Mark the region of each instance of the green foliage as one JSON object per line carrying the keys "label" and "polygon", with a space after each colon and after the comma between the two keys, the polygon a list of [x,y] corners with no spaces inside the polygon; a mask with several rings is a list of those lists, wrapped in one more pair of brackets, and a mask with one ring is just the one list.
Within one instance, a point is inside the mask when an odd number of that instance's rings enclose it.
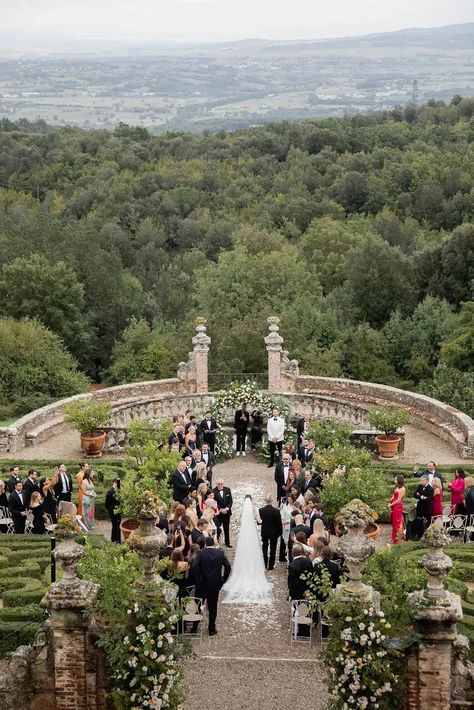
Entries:
{"label": "green foliage", "polygon": [[313,452],[313,462],[314,468],[321,471],[332,472],[337,468],[346,467],[346,469],[355,468],[361,468],[370,465],[372,459],[371,455],[368,451],[343,443],[338,442],[327,448]]}
{"label": "green foliage", "polygon": [[348,444],[353,430],[351,425],[347,423],[342,423],[335,420],[325,420],[320,419],[316,420],[312,420],[308,434],[308,437],[314,439],[317,449],[327,449],[327,448],[344,446]]}
{"label": "green foliage", "polygon": [[449,404],[457,408],[472,417],[474,416],[474,373],[468,372],[463,372],[455,368],[451,368],[441,362],[434,372],[433,383],[425,382],[423,388],[426,394]]}
{"label": "green foliage", "polygon": [[474,372],[474,301],[461,304],[461,309],[455,321],[451,336],[442,344],[441,351],[441,361],[445,363],[448,367],[452,367],[462,371]]}
{"label": "green foliage", "polygon": [[408,423],[409,419],[408,413],[404,409],[399,408],[375,406],[369,410],[368,419],[371,426],[378,431],[383,431],[387,436],[394,433],[403,426]]}
{"label": "green foliage", "polygon": [[11,414],[22,414],[34,407],[41,406],[55,399],[75,394],[88,389],[88,383],[85,377],[79,374],[72,358],[67,352],[59,338],[36,320],[17,321],[9,318],[0,318],[0,405],[8,409]]}
{"label": "green foliage", "polygon": [[378,469],[369,467],[362,468],[352,467],[344,471],[333,473],[324,479],[320,495],[321,503],[326,513],[330,518],[334,518],[339,511],[353,499],[360,499],[379,514],[387,504],[385,493],[386,489],[385,483]]}
{"label": "green foliage", "polygon": [[82,434],[89,433],[105,425],[109,417],[112,410],[111,404],[104,402],[97,402],[85,400],[78,400],[80,401],[70,403],[64,407],[65,416],[64,420]]}

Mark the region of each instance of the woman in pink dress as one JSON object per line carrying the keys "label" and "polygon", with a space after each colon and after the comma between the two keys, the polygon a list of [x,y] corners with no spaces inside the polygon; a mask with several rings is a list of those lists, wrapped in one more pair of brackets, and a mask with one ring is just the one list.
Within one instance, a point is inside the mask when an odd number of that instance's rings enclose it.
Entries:
{"label": "woman in pink dress", "polygon": [[405,527],[403,515],[403,503],[406,493],[404,482],[404,478],[402,475],[398,475],[395,480],[396,484],[396,487],[388,505],[392,528],[392,543],[397,544],[401,538],[401,540],[405,540]]}
{"label": "woman in pink dress", "polygon": [[454,514],[463,514],[465,509],[464,503],[465,477],[465,471],[461,468],[456,468],[453,480],[447,484],[451,492],[451,505]]}
{"label": "woman in pink dress", "polygon": [[441,480],[437,477],[433,477],[431,484],[433,488],[432,509],[432,518],[442,515],[443,511],[443,493]]}

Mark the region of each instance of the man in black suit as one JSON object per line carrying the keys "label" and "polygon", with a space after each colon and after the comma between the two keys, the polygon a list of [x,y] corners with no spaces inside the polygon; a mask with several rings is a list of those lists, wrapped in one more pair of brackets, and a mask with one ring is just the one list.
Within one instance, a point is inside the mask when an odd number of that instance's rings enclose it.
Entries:
{"label": "man in black suit", "polygon": [[178,423],[174,423],[173,430],[168,438],[168,448],[171,450],[172,445],[178,445],[178,451],[182,449],[184,445],[184,437],[182,433],[182,426]]}
{"label": "man in black suit", "polygon": [[25,532],[25,528],[27,512],[27,507],[25,503],[25,495],[23,491],[23,485],[21,481],[18,481],[13,492],[10,495],[8,502],[8,506],[10,511],[14,526],[15,533],[22,534]]}
{"label": "man in black suit", "polygon": [[[332,550],[328,545],[322,549],[320,553],[322,560],[314,565],[313,570],[317,578],[321,579],[325,569],[329,576],[331,584],[331,588],[334,589],[340,583],[341,573],[339,565],[331,559],[332,557]],[[318,591],[317,598],[321,601],[325,601],[328,595],[323,595],[321,591]]]}
{"label": "man in black suit", "polygon": [[10,494],[15,490],[17,482],[21,482],[20,471],[19,466],[12,466],[10,469],[10,477],[6,485],[7,492]]}
{"label": "man in black suit", "polygon": [[201,459],[206,465],[207,479],[212,486],[212,482],[213,468],[216,463],[215,455],[209,448],[209,443],[203,443],[201,449]]}
{"label": "man in black suit", "polygon": [[246,446],[247,430],[249,423],[250,416],[247,407],[246,403],[242,403],[241,408],[235,412],[234,423],[234,427],[236,431],[236,455],[239,456],[241,452],[243,457],[246,455]]}
{"label": "man in black suit", "polygon": [[310,413],[306,413],[303,417],[298,420],[297,425],[297,434],[298,438],[297,440],[298,448],[302,446],[303,440],[307,438],[308,434],[311,424],[311,417]]}
{"label": "man in black suit", "polygon": [[307,581],[301,578],[303,575],[313,571],[313,566],[309,558],[304,556],[302,546],[298,543],[293,546],[293,560],[288,566],[288,592],[290,599],[295,600],[303,599],[308,586]]}
{"label": "man in black suit", "polygon": [[[265,566],[269,570],[274,569],[278,539],[282,536],[283,531],[281,515],[279,509],[273,506],[273,500],[271,496],[266,496],[265,501],[265,506],[259,509],[259,515],[261,522],[261,528],[262,548]],[[270,546],[270,553],[268,556],[268,549]]]}
{"label": "man in black suit", "polygon": [[200,422],[200,430],[203,436],[203,441],[208,444],[210,450],[213,454],[215,451],[215,443],[217,427],[217,422],[212,416],[211,410],[206,411],[204,419]]}
{"label": "man in black suit", "polygon": [[414,496],[417,500],[416,513],[416,519],[411,526],[414,539],[420,539],[422,536],[426,528],[431,523],[433,496],[434,491],[432,486],[430,485],[428,475],[424,474],[421,477],[420,484],[415,491]]}
{"label": "man in black suit", "polygon": [[111,537],[111,542],[121,543],[121,530],[120,532],[121,515],[118,511],[119,501],[117,494],[120,479],[114,479],[112,486],[106,493],[105,502],[105,506],[112,524]]}
{"label": "man in black suit", "polygon": [[183,500],[187,495],[192,486],[191,478],[188,473],[185,461],[181,460],[171,477],[171,483],[173,490],[173,500],[182,503]]}
{"label": "man in black suit", "polygon": [[60,464],[58,468],[58,481],[54,488],[55,496],[59,503],[61,501],[71,502],[72,490],[73,490],[72,479],[69,473],[67,472],[65,464]]}
{"label": "man in black suit", "polygon": [[28,472],[28,477],[25,481],[23,485],[23,494],[26,506],[28,507],[30,503],[31,497],[33,492],[40,492],[40,487],[38,481],[38,474],[36,470],[30,469]]}
{"label": "man in black suit", "polygon": [[[225,487],[222,478],[216,481],[216,486],[213,490],[215,500],[219,509],[218,517],[224,532],[225,547],[231,548],[230,539],[230,517],[231,519],[233,500],[231,490],[229,487]],[[220,529],[218,529],[218,541],[219,539]]]}
{"label": "man in black suit", "polygon": [[314,521],[318,518],[321,520],[326,530],[329,530],[329,520],[328,516],[324,513],[323,509],[319,502],[319,499],[315,496],[309,499],[309,504],[312,510],[309,520],[309,526],[312,531],[313,529]]}
{"label": "man in black suit", "polygon": [[304,438],[301,445],[298,450],[298,457],[301,462],[304,466],[312,462],[314,449],[314,440],[309,440]]}
{"label": "man in black suit", "polygon": [[310,469],[306,469],[304,472],[304,477],[302,482],[301,491],[303,495],[309,490],[312,489],[313,493],[319,490],[321,486],[321,482],[319,478],[313,475]]}
{"label": "man in black suit", "polygon": [[291,457],[288,452],[283,453],[282,462],[278,463],[275,468],[274,479],[277,485],[277,501],[280,505],[281,499],[286,497],[287,493],[282,487],[287,483],[289,471],[291,467]]}
{"label": "man in black suit", "polygon": [[205,548],[199,551],[193,560],[192,567],[193,572],[197,581],[196,590],[196,595],[207,600],[209,623],[208,631],[210,636],[216,635],[216,622],[218,598],[220,590],[227,580],[231,571],[231,566],[222,549],[216,548],[212,537],[206,537]]}

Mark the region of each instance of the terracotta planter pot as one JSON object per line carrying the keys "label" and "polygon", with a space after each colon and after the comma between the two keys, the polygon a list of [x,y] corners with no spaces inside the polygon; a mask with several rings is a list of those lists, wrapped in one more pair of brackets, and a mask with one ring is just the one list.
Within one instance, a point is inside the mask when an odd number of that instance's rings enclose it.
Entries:
{"label": "terracotta planter pot", "polygon": [[384,459],[392,459],[398,457],[398,446],[402,438],[394,434],[388,435],[383,434],[375,437],[375,439],[378,448],[379,458]]}
{"label": "terracotta planter pot", "polygon": [[364,533],[365,536],[374,540],[378,538],[380,535],[381,530],[379,525],[378,525],[374,523],[369,523],[367,527],[365,528]]}
{"label": "terracotta planter pot", "polygon": [[126,541],[132,532],[139,527],[139,523],[138,519],[132,519],[127,519],[123,520],[120,524],[120,529],[123,537]]}
{"label": "terracotta planter pot", "polygon": [[81,445],[86,457],[93,458],[99,458],[102,454],[102,450],[104,446],[106,438],[106,432],[96,428],[95,430],[81,434]]}

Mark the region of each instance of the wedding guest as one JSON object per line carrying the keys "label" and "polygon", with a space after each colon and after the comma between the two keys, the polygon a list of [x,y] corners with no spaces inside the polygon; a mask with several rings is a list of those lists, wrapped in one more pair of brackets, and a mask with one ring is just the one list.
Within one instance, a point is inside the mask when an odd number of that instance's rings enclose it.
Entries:
{"label": "wedding guest", "polygon": [[28,508],[33,492],[37,492],[40,493],[40,488],[38,480],[38,472],[33,469],[28,470],[28,476],[23,485],[23,492],[25,504]]}
{"label": "wedding guest", "polygon": [[168,446],[171,451],[173,446],[176,447],[177,446],[180,452],[184,445],[184,438],[182,432],[182,425],[175,421],[172,431],[168,438]]}
{"label": "wedding guest", "polygon": [[321,551],[327,546],[327,541],[325,537],[323,538],[317,538],[313,546],[313,550],[311,556],[313,566],[317,564],[322,561]]}
{"label": "wedding guest", "polygon": [[72,479],[70,475],[67,471],[65,464],[60,464],[57,471],[57,482],[54,489],[55,495],[58,502],[63,501],[67,502],[71,502],[72,491],[73,491]]}
{"label": "wedding guest", "polygon": [[167,568],[168,574],[168,578],[171,578],[178,588],[178,599],[181,599],[186,596],[187,590],[186,590],[189,571],[188,563],[184,559],[183,554],[180,550],[174,549],[169,559]]}
{"label": "wedding guest", "polygon": [[413,473],[414,477],[420,478],[425,475],[426,475],[430,484],[434,476],[441,480],[442,486],[444,483],[441,474],[437,470],[436,465],[434,461],[429,461],[426,466],[426,470],[422,471],[419,470],[418,466],[415,466]]}
{"label": "wedding guest", "polygon": [[293,544],[297,543],[301,545],[303,549],[304,554],[310,558],[313,552],[313,548],[309,546],[306,534],[304,532],[300,532],[295,535],[293,540]]}
{"label": "wedding guest", "polygon": [[309,558],[303,552],[302,546],[298,543],[293,545],[293,558],[288,567],[288,593],[291,600],[299,600],[304,599],[308,586],[308,582],[302,577],[313,570],[313,566]]}
{"label": "wedding guest", "polygon": [[189,496],[183,500],[183,503],[186,507],[185,514],[190,520],[194,528],[196,528],[198,523],[198,516],[196,510],[196,504],[197,502],[195,498]]}
{"label": "wedding guest", "polygon": [[405,527],[403,514],[404,500],[406,493],[404,477],[402,475],[398,475],[395,480],[396,486],[388,505],[391,523],[391,538],[393,544],[397,544],[400,539],[405,539]]}
{"label": "wedding guest", "polygon": [[58,471],[56,470],[52,477],[47,477],[40,480],[40,490],[43,500],[44,511],[51,519],[51,524],[56,524],[57,520],[57,511],[56,500],[53,493],[55,487],[58,481]]}
{"label": "wedding guest", "polygon": [[304,519],[302,514],[294,510],[291,515],[292,515],[292,522],[290,522],[290,536],[288,550],[288,554],[290,561],[293,557],[293,540],[298,533],[301,532],[305,533],[307,540],[311,534],[311,530],[308,526],[304,524]]}
{"label": "wedding guest", "polygon": [[158,556],[160,560],[171,557],[172,551],[173,553],[175,537],[173,533],[168,533],[166,540],[166,546],[161,549]]}
{"label": "wedding guest", "polygon": [[260,508],[258,512],[261,523],[261,533],[263,557],[266,569],[273,570],[275,563],[277,544],[283,533],[283,529],[281,513],[277,508],[273,506],[273,498],[268,494],[265,498],[265,506]]}
{"label": "wedding guest", "polygon": [[441,485],[441,481],[437,478],[433,478],[431,485],[433,489],[432,508],[432,518],[443,515],[443,490]]}
{"label": "wedding guest", "polygon": [[451,492],[451,506],[454,514],[464,514],[465,509],[464,502],[465,479],[466,475],[464,469],[457,467],[454,473],[454,479],[448,483],[448,488]]}
{"label": "wedding guest", "polygon": [[291,464],[291,458],[289,453],[285,452],[282,458],[282,462],[276,465],[274,475],[274,479],[277,486],[277,501],[279,505],[282,499],[288,494],[284,487],[287,485]]}
{"label": "wedding guest", "polygon": [[0,507],[8,507],[8,499],[6,493],[6,486],[4,481],[0,479]]}
{"label": "wedding guest", "polygon": [[82,485],[84,477],[85,470],[90,470],[89,464],[84,461],[81,465],[80,469],[76,476],[76,480],[78,488],[77,495],[77,514],[82,517],[83,511],[82,509],[83,499]]}
{"label": "wedding guest", "polygon": [[20,474],[20,470],[18,466],[12,466],[10,469],[10,477],[6,485],[7,492],[10,494],[16,490],[16,486],[17,482],[21,482],[22,480]]}
{"label": "wedding guest", "polygon": [[224,479],[219,479],[216,483],[216,488],[213,489],[214,498],[218,507],[219,533],[222,528],[224,532],[225,546],[231,549],[230,538],[230,521],[232,513],[233,498],[232,497],[231,489],[224,485]]}
{"label": "wedding guest", "polygon": [[296,429],[298,438],[297,442],[298,446],[298,450],[302,445],[303,439],[307,439],[308,435],[311,425],[311,416],[309,412],[306,412],[303,417],[298,420]]}
{"label": "wedding guest", "polygon": [[47,520],[45,513],[44,507],[40,492],[35,490],[32,494],[29,506],[30,510],[33,515],[33,519],[32,534],[46,534],[46,530],[45,523]]}
{"label": "wedding guest", "polygon": [[304,508],[306,501],[299,488],[296,484],[293,484],[290,489],[290,494],[294,497],[296,502],[302,507],[300,508]]}
{"label": "wedding guest", "polygon": [[188,473],[185,461],[181,460],[171,477],[171,483],[173,490],[173,500],[180,502],[187,496],[189,491],[192,486],[191,478]]}
{"label": "wedding guest", "polygon": [[207,602],[209,621],[208,632],[210,636],[214,636],[217,632],[216,627],[216,621],[218,600],[220,589],[227,580],[231,571],[231,566],[223,550],[214,546],[214,539],[211,537],[206,537],[206,546],[196,555],[193,565],[193,572],[197,581],[196,590],[196,596],[205,599]]}
{"label": "wedding guest", "polygon": [[200,548],[204,547],[205,539],[207,536],[208,522],[203,518],[199,518],[197,525],[191,532],[192,544],[197,544]]}
{"label": "wedding guest", "polygon": [[242,403],[240,409],[236,410],[234,418],[234,426],[236,433],[236,455],[239,456],[242,452],[242,456],[246,456],[246,446],[247,430],[251,416],[247,410],[247,403]]}
{"label": "wedding guest", "polygon": [[171,526],[173,530],[176,530],[176,524],[184,517],[186,513],[186,509],[184,505],[185,504],[180,503],[175,507],[174,511],[174,515],[172,519],[172,524]]}
{"label": "wedding guest", "polygon": [[217,540],[220,536],[220,522],[218,518],[218,507],[214,497],[214,492],[209,491],[204,504],[204,508],[202,516],[208,523],[208,529],[211,536]]}
{"label": "wedding guest", "polygon": [[[278,449],[279,454],[281,454],[284,440],[285,420],[279,416],[279,412],[276,408],[272,410],[272,415],[267,422],[267,430],[269,450],[270,460],[268,466],[269,468],[273,467],[275,458],[275,453]],[[288,454],[288,462],[291,458]],[[277,499],[280,500],[281,496]]]}
{"label": "wedding guest", "polygon": [[308,524],[312,530],[315,518],[320,518],[326,530],[330,529],[329,517],[325,514],[317,496],[312,496],[309,501],[309,505],[311,510],[309,517]]}
{"label": "wedding guest", "polygon": [[111,542],[116,543],[121,543],[121,531],[120,531],[121,515],[119,509],[118,487],[120,479],[118,478],[113,480],[111,488],[107,491],[105,499],[105,507],[108,513],[111,523]]}
{"label": "wedding guest", "polygon": [[314,548],[316,541],[320,538],[325,539],[327,545],[329,544],[330,536],[329,532],[325,528],[321,518],[317,517],[313,521],[312,533],[308,540],[308,545]]}
{"label": "wedding guest", "polygon": [[[474,516],[474,477],[468,476],[464,479],[465,485],[465,504],[466,514],[470,516]],[[474,519],[471,518],[470,525],[474,524]]]}
{"label": "wedding guest", "polygon": [[84,524],[90,532],[95,529],[95,499],[96,495],[93,480],[93,470],[86,470],[84,473],[82,485],[83,499],[83,510],[82,519]]}
{"label": "wedding guest", "polygon": [[303,495],[308,491],[311,490],[313,491],[313,494],[320,489],[321,485],[321,480],[317,477],[313,475],[311,469],[305,469],[304,474],[304,479],[301,486],[301,491]]}
{"label": "wedding guest", "polygon": [[[323,574],[326,573],[329,577],[331,588],[335,589],[340,582],[341,576],[341,572],[338,564],[332,560],[333,553],[331,548],[328,546],[324,546],[321,551],[321,561],[313,566],[314,576],[315,582],[317,579],[322,580]],[[325,602],[329,594],[329,591],[325,592],[319,586],[319,590],[316,594],[317,599],[321,602]]]}
{"label": "wedding guest", "polygon": [[201,513],[204,511],[205,501],[207,497],[207,493],[209,489],[206,482],[202,482],[198,485],[196,497],[197,501],[197,505]]}
{"label": "wedding guest", "polygon": [[291,513],[293,509],[293,504],[287,497],[281,502],[280,512],[282,523],[282,535],[280,540],[279,557],[279,562],[286,562],[286,551],[289,543],[290,527],[291,519],[292,521]]}
{"label": "wedding guest", "polygon": [[14,525],[14,531],[18,534],[22,534],[25,532],[25,528],[27,512],[27,507],[25,504],[25,500],[23,490],[23,483],[18,479],[13,492],[9,495],[8,505]]}
{"label": "wedding guest", "polygon": [[206,477],[210,485],[212,485],[213,468],[216,464],[215,454],[210,450],[208,443],[204,442],[201,447],[201,461],[205,464],[206,468]]}
{"label": "wedding guest", "polygon": [[251,412],[252,423],[250,435],[251,443],[251,448],[254,453],[256,452],[257,445],[261,443],[262,439],[262,433],[263,417],[260,410],[256,409]]}
{"label": "wedding guest", "polygon": [[297,485],[297,478],[294,470],[292,466],[288,473],[288,477],[286,482],[281,487],[282,492],[282,496],[281,503],[288,498],[292,486]]}
{"label": "wedding guest", "polygon": [[203,440],[208,446],[210,451],[214,454],[215,452],[215,448],[216,434],[218,426],[216,420],[212,416],[211,410],[207,410],[203,419],[200,424],[200,430],[203,435]]}
{"label": "wedding guest", "polygon": [[201,484],[205,484],[206,489],[210,488],[210,482],[207,477],[207,472],[205,462],[201,462],[196,464],[195,468],[193,470],[192,480],[192,485],[198,488]]}
{"label": "wedding guest", "polygon": [[193,454],[197,447],[197,440],[196,427],[194,424],[190,424],[188,431],[184,439],[184,447],[186,452],[192,457]]}
{"label": "wedding guest", "polygon": [[413,496],[417,499],[416,513],[416,517],[414,529],[414,536],[416,539],[420,539],[424,531],[424,530],[431,521],[432,513],[432,509],[433,487],[429,484],[428,475],[423,474],[421,477],[420,483]]}
{"label": "wedding guest", "polygon": [[284,444],[282,451],[289,453],[292,462],[294,462],[297,458],[297,454],[294,446],[291,441],[289,441]]}

